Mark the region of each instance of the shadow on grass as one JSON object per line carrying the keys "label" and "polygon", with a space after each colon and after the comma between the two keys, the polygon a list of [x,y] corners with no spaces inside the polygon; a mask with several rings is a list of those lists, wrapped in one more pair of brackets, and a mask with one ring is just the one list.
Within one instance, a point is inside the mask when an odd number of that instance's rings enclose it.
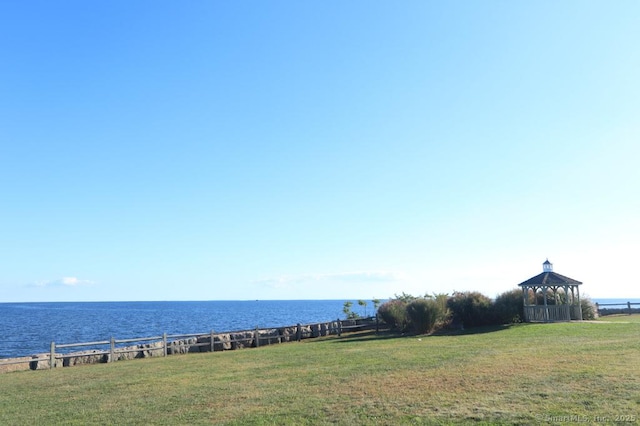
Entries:
{"label": "shadow on grass", "polygon": [[331,343],[363,342],[367,341],[380,340],[397,339],[407,337],[410,335],[389,331],[381,331],[377,333],[373,330],[370,331],[366,331],[347,333],[341,336],[331,340]]}
{"label": "shadow on grass", "polygon": [[426,336],[449,336],[468,335],[492,333],[503,331],[515,326],[520,327],[526,327],[532,325],[529,323],[521,323],[519,324],[509,324],[493,326],[484,326],[453,330],[449,329],[441,330],[429,335],[422,335],[408,332],[406,333],[385,330],[377,333],[373,330],[369,331],[348,333],[332,341],[332,343],[345,343],[359,341],[385,340],[392,339],[412,338]]}
{"label": "shadow on grass", "polygon": [[519,323],[517,324],[510,324],[496,325],[486,326],[472,327],[464,329],[454,330],[442,330],[435,333],[432,335],[443,335],[447,336],[464,335],[470,335],[490,333],[502,331],[509,329],[515,326],[520,327],[524,326],[525,327],[531,325],[530,323]]}

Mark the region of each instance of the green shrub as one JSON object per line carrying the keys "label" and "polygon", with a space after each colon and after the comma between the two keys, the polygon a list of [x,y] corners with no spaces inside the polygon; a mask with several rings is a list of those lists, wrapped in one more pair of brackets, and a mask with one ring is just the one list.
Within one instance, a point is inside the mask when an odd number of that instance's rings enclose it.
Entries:
{"label": "green shrub", "polygon": [[456,292],[448,299],[447,304],[452,313],[454,320],[460,321],[465,328],[495,324],[497,322],[492,307],[492,300],[486,296],[478,292]]}
{"label": "green shrub", "polygon": [[401,293],[403,294],[397,295],[399,294],[395,294],[392,300],[399,300],[407,304],[416,299],[417,299],[417,297],[410,294],[408,294],[404,292]]}
{"label": "green shrub", "polygon": [[435,301],[431,299],[416,299],[408,304],[406,308],[411,327],[417,334],[425,334],[431,332],[435,328],[438,317],[438,309]]}
{"label": "green shrub", "polygon": [[398,299],[392,299],[382,304],[378,309],[378,314],[381,319],[393,329],[401,331],[406,331],[408,324],[408,318],[406,309],[407,303]]}
{"label": "green shrub", "polygon": [[493,304],[493,308],[496,321],[501,324],[517,323],[522,322],[524,318],[523,293],[521,289],[516,288],[498,295]]}
{"label": "green shrub", "polygon": [[580,299],[580,303],[582,312],[582,316],[583,320],[590,320],[597,319],[598,317],[597,307],[595,305],[588,297],[584,297]]}
{"label": "green shrub", "polygon": [[446,306],[446,295],[433,297],[417,298],[406,305],[406,309],[410,327],[418,334],[426,334],[432,332],[441,327],[445,324],[448,318],[448,310]]}
{"label": "green shrub", "polygon": [[432,296],[437,306],[438,311],[439,315],[437,322],[436,328],[441,328],[449,325],[451,318],[451,312],[448,306],[448,301],[449,297],[448,294],[440,293],[442,294],[435,294]]}

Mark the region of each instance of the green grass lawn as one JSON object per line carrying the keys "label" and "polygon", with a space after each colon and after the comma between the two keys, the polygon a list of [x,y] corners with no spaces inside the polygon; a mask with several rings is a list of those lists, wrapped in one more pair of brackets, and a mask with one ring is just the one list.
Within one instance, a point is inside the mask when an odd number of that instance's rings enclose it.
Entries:
{"label": "green grass lawn", "polygon": [[26,371],[0,374],[0,424],[235,424],[413,424],[486,422],[511,424],[556,423],[583,420],[620,420],[637,425],[640,418],[640,315],[608,317],[597,322],[513,325],[509,327],[472,330],[452,335],[406,336],[354,334],[234,351],[182,355],[40,371]]}

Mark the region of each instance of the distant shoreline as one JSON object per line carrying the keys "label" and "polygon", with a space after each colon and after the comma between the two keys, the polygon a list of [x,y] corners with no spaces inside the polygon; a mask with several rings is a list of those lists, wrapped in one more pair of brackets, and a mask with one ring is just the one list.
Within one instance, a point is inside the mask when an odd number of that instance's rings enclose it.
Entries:
{"label": "distant shoreline", "polygon": [[[200,303],[204,302],[209,303],[249,303],[272,302],[339,302],[363,300],[369,302],[372,298],[333,298],[329,299],[254,299],[232,300],[136,300],[104,301],[0,301],[0,305],[7,304],[65,304],[77,304],[81,303],[94,304],[135,303]],[[636,303],[640,303],[640,297],[622,298],[596,298],[588,296],[586,297],[595,303],[619,303],[625,306],[627,302]],[[389,298],[380,298],[381,301],[385,301]]]}

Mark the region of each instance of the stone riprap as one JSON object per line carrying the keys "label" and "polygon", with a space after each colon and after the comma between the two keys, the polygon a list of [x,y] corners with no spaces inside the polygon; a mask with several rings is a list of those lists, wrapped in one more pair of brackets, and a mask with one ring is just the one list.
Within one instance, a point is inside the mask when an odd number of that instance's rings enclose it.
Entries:
{"label": "stone riprap", "polygon": [[[310,338],[339,334],[340,330],[347,331],[354,331],[375,328],[375,322],[370,319],[354,319],[306,325],[300,325],[275,328],[204,334],[180,339],[167,341],[166,346],[166,355],[216,351],[236,350],[295,341]],[[66,367],[152,357],[161,357],[165,355],[164,342],[160,340],[155,342],[122,347],[116,347],[113,353],[113,358],[110,350],[89,350],[67,353],[56,353],[54,367]],[[50,353],[41,353],[29,357],[11,358],[0,360],[0,373],[12,371],[50,369]],[[210,341],[213,337],[213,347]]]}

